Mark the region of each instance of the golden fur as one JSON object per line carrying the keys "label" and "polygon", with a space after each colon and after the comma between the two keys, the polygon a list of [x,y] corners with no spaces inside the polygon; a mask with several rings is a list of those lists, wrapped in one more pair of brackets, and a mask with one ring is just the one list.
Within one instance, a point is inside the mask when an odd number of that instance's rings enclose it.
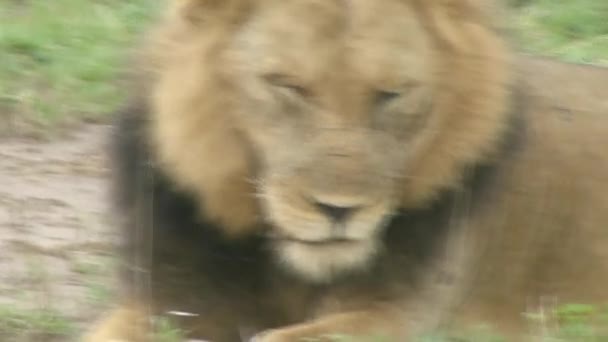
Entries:
{"label": "golden fur", "polygon": [[[260,342],[285,342],[326,333],[382,333],[399,341],[444,322],[470,323],[490,318],[505,334],[522,332],[518,316],[530,301],[543,296],[556,296],[565,301],[606,301],[604,286],[608,280],[608,106],[608,71],[599,67],[570,65],[513,54],[487,15],[488,11],[469,0],[288,1],[276,0],[174,0],[167,19],[153,35],[152,42],[144,52],[143,101],[147,110],[142,139],[151,146],[151,160],[181,193],[194,196],[200,220],[220,228],[221,241],[244,241],[263,236],[278,267],[260,265],[266,284],[257,292],[238,288],[216,302],[226,307],[188,323],[195,335],[220,342],[236,340],[235,327],[252,326],[253,332],[277,328],[256,338]],[[121,311],[86,339],[95,342],[127,337]],[[349,208],[347,218],[335,221],[321,208]],[[180,301],[169,295],[152,301],[155,311]],[[223,290],[203,279],[199,299]],[[476,183],[478,170],[488,166],[490,178]],[[186,256],[198,247],[177,243]],[[212,272],[197,276],[215,278]],[[407,254],[418,247],[421,254]]]}

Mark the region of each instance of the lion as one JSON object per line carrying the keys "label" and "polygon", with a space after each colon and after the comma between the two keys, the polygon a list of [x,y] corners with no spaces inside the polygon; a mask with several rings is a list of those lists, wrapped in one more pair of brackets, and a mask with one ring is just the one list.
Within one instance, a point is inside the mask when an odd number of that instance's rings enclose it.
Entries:
{"label": "lion", "polygon": [[521,338],[527,333],[522,313],[549,296],[564,302],[600,302],[608,299],[608,69],[593,65],[569,64],[515,51],[485,3],[467,0],[284,1],[280,0],[172,0],[162,22],[154,28],[137,64],[140,71],[128,105],[119,113],[112,140],[117,214],[125,240],[124,301],[84,337],[84,341],[148,341],[150,318],[169,314],[189,338],[223,341],[287,342],[336,334],[384,337],[391,341],[409,341],[428,331],[489,321],[500,333]]}

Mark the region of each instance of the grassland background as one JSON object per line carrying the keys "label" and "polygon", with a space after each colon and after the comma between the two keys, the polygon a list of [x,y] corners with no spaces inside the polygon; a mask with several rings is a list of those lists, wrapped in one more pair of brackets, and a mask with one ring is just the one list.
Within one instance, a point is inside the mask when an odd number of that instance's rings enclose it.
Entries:
{"label": "grassland background", "polygon": [[[119,85],[128,58],[147,22],[155,18],[163,0],[0,0],[0,136],[17,132],[42,137],[63,130],[59,129],[84,120],[105,121],[110,112],[120,104],[126,95]],[[505,19],[512,31],[512,41],[523,51],[557,57],[566,61],[603,64],[608,65],[608,0],[508,0],[512,10]],[[12,330],[37,329],[66,335],[71,323],[54,313],[43,311],[22,311],[16,308],[0,306],[0,336],[9,336]],[[562,309],[564,314],[572,319],[570,335],[577,341],[608,341],[608,337],[588,339],[594,329],[580,318],[595,315],[596,307],[573,305]],[[482,330],[474,339],[481,341],[499,341]],[[173,330],[166,328],[166,341],[173,340]],[[82,273],[85,278],[90,272],[88,267]]]}
{"label": "grassland background", "polygon": [[5,131],[25,130],[30,133],[40,133],[50,127],[56,127],[80,120],[99,120],[120,103],[124,95],[118,84],[130,53],[146,23],[157,15],[161,0],[0,0],[0,135],[3,127]]}
{"label": "grassland background", "polygon": [[[4,128],[13,131],[26,128],[44,128],[83,119],[101,119],[121,102],[125,93],[116,85],[129,52],[146,23],[157,15],[162,0],[0,0],[0,122]],[[553,56],[576,62],[608,63],[608,0],[508,0],[513,10],[512,17],[505,20],[513,29],[513,39],[523,50]]]}

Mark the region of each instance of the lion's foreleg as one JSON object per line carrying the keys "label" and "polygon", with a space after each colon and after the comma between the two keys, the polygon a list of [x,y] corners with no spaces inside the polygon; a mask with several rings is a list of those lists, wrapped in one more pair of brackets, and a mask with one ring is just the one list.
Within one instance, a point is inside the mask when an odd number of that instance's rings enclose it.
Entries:
{"label": "lion's foreleg", "polygon": [[149,341],[148,337],[151,330],[147,313],[142,307],[135,305],[124,305],[110,312],[109,315],[96,324],[81,340],[83,342],[140,342]]}
{"label": "lion's foreleg", "polygon": [[304,323],[285,327],[260,333],[252,338],[251,342],[282,342],[297,341],[309,339],[317,342],[324,342],[335,341],[334,336],[342,336],[380,338],[384,341],[402,341],[407,338],[406,331],[407,329],[405,317],[397,310],[387,308],[385,309],[377,309],[366,311],[347,312],[323,316],[317,319]]}

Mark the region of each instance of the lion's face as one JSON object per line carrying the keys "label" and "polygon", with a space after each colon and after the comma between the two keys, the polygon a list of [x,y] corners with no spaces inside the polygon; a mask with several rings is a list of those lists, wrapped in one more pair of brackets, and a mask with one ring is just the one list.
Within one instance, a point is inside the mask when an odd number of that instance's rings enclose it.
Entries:
{"label": "lion's face", "polygon": [[229,53],[233,65],[231,78],[238,87],[238,109],[235,114],[260,166],[256,181],[258,196],[266,218],[272,223],[275,247],[285,262],[312,278],[328,278],[332,273],[365,265],[378,249],[379,234],[399,202],[397,184],[407,172],[408,162],[429,132],[425,129],[432,118],[433,77],[433,53],[426,33],[404,1],[351,1],[346,9],[321,1],[278,1],[270,6],[262,6],[247,25],[239,29]]}
{"label": "lion's face", "polygon": [[399,207],[408,209],[428,205],[444,188],[457,187],[468,166],[490,156],[505,126],[503,118],[508,91],[507,54],[502,42],[467,0],[416,1],[412,0],[332,0],[233,0],[219,1],[179,0],[176,12],[154,46],[157,80],[153,87],[153,134],[159,158],[178,185],[199,195],[204,218],[216,222],[229,236],[249,234],[262,217],[272,228],[272,243],[281,261],[311,281],[329,280],[340,272],[365,268],[382,246],[381,231]]}

